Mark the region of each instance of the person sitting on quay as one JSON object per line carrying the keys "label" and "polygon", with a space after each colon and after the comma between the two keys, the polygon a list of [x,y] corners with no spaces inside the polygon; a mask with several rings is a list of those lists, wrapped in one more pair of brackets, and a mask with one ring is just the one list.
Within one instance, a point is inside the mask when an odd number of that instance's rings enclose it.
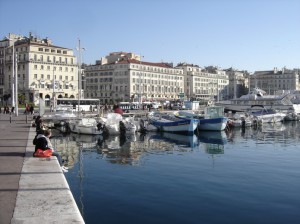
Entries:
{"label": "person sitting on quay", "polygon": [[35,120],[35,122],[36,132],[37,132],[43,128],[43,123],[42,119],[40,115],[38,115]]}
{"label": "person sitting on quay", "polygon": [[63,172],[68,172],[68,168],[63,165],[63,161],[59,153],[55,152],[50,140],[51,135],[51,131],[49,130],[44,130],[40,129],[35,137],[33,141],[33,143],[35,146],[35,153],[38,149],[45,150],[52,150],[52,156],[54,156],[56,157]]}

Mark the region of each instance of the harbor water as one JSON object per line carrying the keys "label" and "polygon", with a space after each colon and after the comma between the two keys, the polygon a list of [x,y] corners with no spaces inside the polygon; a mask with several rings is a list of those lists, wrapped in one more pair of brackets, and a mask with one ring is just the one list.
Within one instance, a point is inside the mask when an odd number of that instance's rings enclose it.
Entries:
{"label": "harbor water", "polygon": [[290,122],[271,125],[264,125],[258,128],[234,129],[224,132],[201,132],[193,136],[153,133],[129,135],[125,137],[114,136],[104,139],[100,136],[69,135],[65,136],[56,131],[51,141],[67,162],[70,170],[65,175],[78,206],[87,224],[96,223],[106,224],[123,223],[149,223],[153,224],[166,223],[204,223],[208,224],[219,223],[273,223],[300,223],[300,193],[300,122]]}

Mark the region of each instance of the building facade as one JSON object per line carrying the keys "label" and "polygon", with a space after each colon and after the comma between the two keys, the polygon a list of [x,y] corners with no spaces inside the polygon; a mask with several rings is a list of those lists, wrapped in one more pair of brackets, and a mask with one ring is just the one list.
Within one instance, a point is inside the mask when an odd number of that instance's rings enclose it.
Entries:
{"label": "building facade", "polygon": [[246,71],[239,71],[230,67],[232,68],[226,69],[224,70],[228,76],[229,81],[228,88],[228,99],[238,98],[248,93],[249,89],[249,80],[250,74]]}
{"label": "building facade", "polygon": [[99,98],[102,104],[106,103],[127,102],[159,101],[172,100],[178,100],[180,96],[180,93],[184,92],[184,78],[182,69],[174,68],[172,64],[164,63],[155,63],[143,61],[141,59],[142,57],[133,53],[119,52],[114,52],[102,58],[93,65],[87,66],[85,69],[85,97],[90,98]]}
{"label": "building facade", "polygon": [[258,87],[262,89],[269,94],[273,95],[274,93],[275,95],[278,90],[300,90],[299,81],[300,78],[299,69],[295,69],[291,70],[291,69],[282,68],[282,70],[278,70],[277,68],[272,69],[274,70],[264,71],[255,71],[254,74],[250,76],[250,88]]}
{"label": "building facade", "polygon": [[[6,96],[10,96],[14,88],[18,88],[18,100],[20,104],[27,103],[33,103],[38,104],[40,97],[46,101],[46,105],[49,105],[51,99],[64,97],[69,98],[74,98],[78,97],[78,67],[76,58],[73,53],[74,50],[53,45],[51,40],[47,38],[43,39],[33,37],[30,32],[29,37],[14,34],[10,34],[0,42],[0,94],[3,101]],[[13,86],[14,74],[17,79],[17,87]],[[12,101],[11,96],[6,103],[10,103]]]}
{"label": "building facade", "polygon": [[224,71],[216,67],[212,66],[206,67],[207,68],[202,68],[197,65],[184,63],[180,63],[175,67],[183,70],[184,78],[184,93],[187,99],[200,100],[207,101],[216,100],[220,100],[225,99],[228,95],[228,77]]}

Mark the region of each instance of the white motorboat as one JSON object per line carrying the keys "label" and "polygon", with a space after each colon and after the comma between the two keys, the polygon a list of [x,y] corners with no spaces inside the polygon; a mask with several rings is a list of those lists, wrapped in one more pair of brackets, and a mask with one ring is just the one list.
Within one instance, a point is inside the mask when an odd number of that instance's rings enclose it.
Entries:
{"label": "white motorboat", "polygon": [[288,92],[284,92],[279,95],[267,95],[266,92],[258,88],[254,88],[249,94],[241,96],[242,97],[226,101],[220,101],[215,103],[215,105],[222,106],[224,107],[226,111],[241,112],[245,112],[253,105],[262,105],[267,109],[274,109],[279,110],[285,112],[290,111],[290,110],[297,113],[300,113],[300,104],[294,104],[291,100],[294,96]]}
{"label": "white motorboat", "polygon": [[129,133],[135,133],[137,130],[137,128],[131,118],[129,118],[123,119],[122,115],[121,115],[117,113],[109,113],[105,116],[107,117],[101,117],[100,119],[101,123],[105,124],[106,129],[107,128],[110,135],[115,135]]}
{"label": "white motorboat", "polygon": [[252,125],[252,118],[251,116],[247,116],[246,114],[242,112],[242,113],[237,112],[232,118],[229,118],[228,122],[228,126],[237,127],[251,127]]}
{"label": "white motorboat", "polygon": [[254,105],[250,108],[257,107],[261,109],[259,110],[255,110],[255,112],[251,112],[250,110],[250,116],[252,116],[253,124],[255,125],[259,125],[265,123],[271,123],[282,122],[286,116],[286,113],[279,112],[274,109],[267,109],[263,106],[259,105]]}
{"label": "white motorboat", "polygon": [[84,118],[80,119],[72,121],[69,122],[71,132],[77,133],[80,134],[99,135],[103,134],[103,125],[95,120],[94,118]]}

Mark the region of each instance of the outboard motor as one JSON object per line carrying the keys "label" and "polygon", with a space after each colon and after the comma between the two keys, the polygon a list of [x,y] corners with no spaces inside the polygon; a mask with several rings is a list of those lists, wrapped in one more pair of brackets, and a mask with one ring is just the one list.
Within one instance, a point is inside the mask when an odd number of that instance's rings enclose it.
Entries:
{"label": "outboard motor", "polygon": [[123,121],[120,121],[119,124],[120,134],[123,135],[126,133],[126,127]]}
{"label": "outboard motor", "polygon": [[139,131],[144,134],[148,131],[147,130],[145,126],[145,123],[143,119],[140,119],[140,130]]}
{"label": "outboard motor", "polygon": [[102,136],[105,138],[109,136],[109,131],[105,124],[104,123],[102,127],[103,131]]}
{"label": "outboard motor", "polygon": [[97,128],[99,132],[102,128],[102,123],[98,122],[97,124]]}
{"label": "outboard motor", "polygon": [[69,122],[66,122],[65,125],[65,131],[66,133],[70,133],[71,131],[71,130]]}

